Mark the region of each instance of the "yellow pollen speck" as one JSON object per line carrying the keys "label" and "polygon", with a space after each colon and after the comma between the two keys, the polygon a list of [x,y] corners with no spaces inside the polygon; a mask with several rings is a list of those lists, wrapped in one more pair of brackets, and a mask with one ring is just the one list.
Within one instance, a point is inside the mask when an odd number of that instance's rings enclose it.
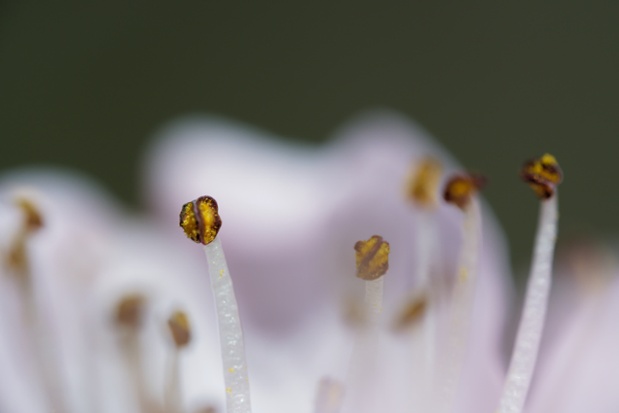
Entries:
{"label": "yellow pollen speck", "polygon": [[408,183],[407,190],[407,196],[421,207],[430,208],[435,207],[437,203],[438,188],[443,166],[436,160],[432,158],[424,158],[419,164],[415,166],[411,173]]}
{"label": "yellow pollen speck", "polygon": [[187,315],[182,311],[177,310],[172,314],[168,320],[168,327],[177,348],[181,348],[186,346],[190,342],[191,336],[191,329]]}
{"label": "yellow pollen speck", "polygon": [[374,280],[379,278],[387,272],[388,268],[388,260],[390,249],[389,243],[385,242],[382,237],[375,235],[366,241],[359,241],[355,244],[354,248],[356,252],[356,257],[357,277],[366,280]]}
{"label": "yellow pollen speck", "polygon": [[209,196],[202,196],[193,201],[183,205],[180,214],[180,225],[187,237],[196,242],[206,245],[213,241],[217,235],[221,226],[222,222],[218,212],[218,206],[216,200]]}
{"label": "yellow pollen speck", "polygon": [[456,175],[449,180],[446,185],[443,196],[446,202],[451,203],[457,206],[461,209],[464,209],[469,203],[472,196],[476,194],[478,190],[482,188],[485,184],[485,178],[478,175]]}
{"label": "yellow pollen speck", "polygon": [[221,269],[219,272],[219,277],[224,277],[225,273],[224,269]]}
{"label": "yellow pollen speck", "polygon": [[232,394],[232,388],[230,387],[226,387],[226,393],[228,394]]}
{"label": "yellow pollen speck", "polygon": [[555,157],[549,154],[544,154],[539,158],[530,160],[525,163],[521,170],[521,177],[534,191],[540,199],[547,199],[553,196],[556,186],[562,182],[563,174],[561,169]]}
{"label": "yellow pollen speck", "polygon": [[231,367],[228,369],[229,373],[235,373],[236,369],[235,371],[235,368]]}

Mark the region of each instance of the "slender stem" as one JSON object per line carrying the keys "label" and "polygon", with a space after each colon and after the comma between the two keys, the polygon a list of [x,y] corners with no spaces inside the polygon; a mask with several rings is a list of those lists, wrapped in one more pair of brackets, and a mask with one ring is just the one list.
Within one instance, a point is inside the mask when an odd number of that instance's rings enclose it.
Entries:
{"label": "slender stem", "polygon": [[441,408],[437,411],[445,413],[452,411],[461,373],[462,366],[468,345],[468,337],[476,279],[479,244],[479,239],[481,228],[479,204],[474,197],[464,211],[463,242],[455,282],[452,300],[451,316],[449,328],[449,335],[445,357],[441,358],[439,370],[441,374],[438,389]]}
{"label": "slender stem", "polygon": [[522,412],[532,378],[543,328],[547,306],[548,296],[551,284],[552,262],[557,231],[558,215],[558,193],[556,192],[550,199],[542,201],[531,270],[527,288],[523,311],[507,376],[499,406],[498,413],[518,413]]}
{"label": "slender stem", "polygon": [[[419,285],[418,289],[429,295],[432,302],[434,300],[433,287],[430,282],[430,272],[435,244],[435,235],[434,211],[423,210],[419,212],[417,223],[417,229],[415,233],[416,239],[416,252],[415,257],[417,270],[415,275],[418,280]],[[422,334],[424,345],[424,374],[427,378],[427,382],[430,386],[434,379],[434,369],[436,340],[436,320],[434,311],[425,311],[422,320]]]}
{"label": "slender stem", "polygon": [[122,352],[132,383],[139,407],[139,411],[143,413],[148,413],[150,404],[150,400],[144,375],[143,366],[143,361],[139,335],[137,331],[131,330],[127,330],[122,338],[121,347]]}
{"label": "slender stem", "polygon": [[225,385],[227,400],[227,413],[251,413],[250,394],[242,330],[233,285],[219,238],[217,237],[209,244],[205,245],[205,250],[217,314]]}

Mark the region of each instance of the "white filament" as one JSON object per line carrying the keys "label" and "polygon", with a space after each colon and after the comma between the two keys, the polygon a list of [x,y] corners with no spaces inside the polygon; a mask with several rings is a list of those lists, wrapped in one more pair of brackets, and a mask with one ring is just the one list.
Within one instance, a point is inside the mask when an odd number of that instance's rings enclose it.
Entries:
{"label": "white filament", "polygon": [[365,281],[365,304],[372,318],[376,317],[382,312],[383,294],[383,283],[384,285],[383,275],[377,279]]}
{"label": "white filament", "polygon": [[242,330],[233,285],[219,238],[217,237],[209,244],[204,246],[205,253],[207,258],[210,277],[217,315],[225,386],[227,407],[227,413],[251,413],[250,394]]}
{"label": "white filament", "polygon": [[[435,245],[436,232],[435,234],[434,211],[425,210],[420,212],[417,222],[416,239],[416,273],[414,274],[418,280],[419,284],[418,288],[430,296],[431,301],[435,298],[429,276]],[[424,344],[424,376],[428,378],[429,385],[433,381],[436,340],[435,332],[436,328],[435,312],[431,311],[425,311],[423,316],[422,325],[422,333]]]}
{"label": "white filament", "polygon": [[536,360],[544,323],[551,280],[553,255],[557,231],[558,211],[558,194],[556,193],[548,200],[542,201],[531,270],[521,319],[506,380],[498,409],[498,413],[518,413],[522,412],[532,377]]}
{"label": "white filament", "polygon": [[179,369],[179,359],[180,353],[179,349],[175,346],[170,356],[168,376],[164,396],[164,407],[166,413],[181,413],[183,412],[181,399]]}
{"label": "white filament", "polygon": [[452,304],[446,353],[439,361],[439,385],[437,389],[440,406],[437,412],[446,413],[452,412],[457,389],[460,383],[459,379],[468,344],[470,324],[472,316],[473,299],[475,290],[478,257],[481,228],[479,205],[476,199],[472,198],[464,211],[463,238],[462,248],[459,260],[452,299]]}

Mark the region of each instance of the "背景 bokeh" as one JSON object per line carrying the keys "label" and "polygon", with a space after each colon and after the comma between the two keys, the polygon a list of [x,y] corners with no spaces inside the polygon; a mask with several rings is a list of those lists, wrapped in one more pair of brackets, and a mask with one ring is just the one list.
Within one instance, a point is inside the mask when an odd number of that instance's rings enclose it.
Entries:
{"label": "\u80cc\u666f bokeh", "polygon": [[450,150],[464,165],[487,174],[491,181],[485,193],[507,231],[517,267],[527,263],[536,221],[537,203],[528,189],[517,181],[517,171],[522,160],[548,150],[556,154],[565,171],[566,180],[561,190],[561,231],[564,236],[584,232],[611,236],[617,231],[616,154],[619,148],[619,3],[600,6],[571,2],[540,5],[486,1],[473,4],[434,2],[398,2],[390,5],[367,1],[326,3],[193,1],[95,2],[63,1],[47,2],[5,0],[0,6],[0,170],[31,164],[62,165],[86,171],[128,202],[138,202],[139,159],[150,137],[163,123],[181,114],[214,113],[253,124],[280,135],[311,142],[325,140],[338,125],[361,110],[378,107],[392,108],[417,120]]}

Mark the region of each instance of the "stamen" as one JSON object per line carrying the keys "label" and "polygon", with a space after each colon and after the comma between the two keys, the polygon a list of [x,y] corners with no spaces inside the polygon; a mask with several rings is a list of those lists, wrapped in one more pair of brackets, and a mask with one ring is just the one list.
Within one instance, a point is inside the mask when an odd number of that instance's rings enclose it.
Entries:
{"label": "stamen", "polygon": [[370,321],[365,327],[357,331],[358,336],[353,349],[346,382],[350,390],[345,402],[350,405],[345,410],[355,411],[360,409],[359,402],[361,395],[371,391],[371,372],[375,368],[378,343],[377,325],[378,317],[382,311],[383,289],[383,278],[389,267],[388,261],[390,249],[389,243],[385,242],[381,236],[374,235],[366,241],[358,241],[354,246],[356,254],[356,276],[365,281],[365,313],[369,313]]}
{"label": "stamen", "polygon": [[149,394],[144,373],[144,365],[143,354],[140,342],[140,332],[143,322],[146,303],[145,297],[139,294],[132,293],[125,296],[117,303],[114,313],[114,321],[119,328],[120,336],[120,346],[122,355],[130,378],[132,382],[139,406],[140,412],[145,413],[149,412],[154,402]]}
{"label": "stamen", "polygon": [[532,188],[541,200],[541,207],[531,269],[521,319],[507,376],[498,410],[501,413],[521,413],[526,400],[536,361],[540,341],[544,324],[549,292],[551,284],[552,266],[557,229],[558,217],[558,195],[556,186],[562,181],[562,174],[555,157],[547,154],[538,159],[529,161],[523,166],[522,177]]}
{"label": "stamen", "polygon": [[486,182],[486,178],[480,175],[470,174],[468,175],[457,175],[451,178],[446,184],[444,194],[444,200],[457,206],[461,209],[464,210],[471,200],[474,194],[485,186]]}
{"label": "stamen", "polygon": [[221,225],[217,202],[209,196],[203,196],[193,201],[183,205],[180,215],[180,225],[187,236],[195,242],[204,244],[204,250],[206,255],[217,314],[227,402],[227,413],[249,413],[251,409],[249,385],[242,330],[233,285],[220,241],[217,235]]}
{"label": "stamen", "polygon": [[485,182],[484,177],[467,175],[468,176],[455,176],[449,180],[444,192],[444,197],[447,202],[452,203],[464,211],[463,236],[463,241],[454,285],[446,355],[440,359],[441,368],[438,369],[442,374],[441,383],[438,388],[441,407],[438,411],[446,413],[452,411],[456,392],[459,382],[460,373],[468,345],[468,335],[472,314],[472,307],[476,281],[477,266],[481,229],[480,209],[475,195]]}
{"label": "stamen", "polygon": [[317,391],[315,410],[313,411],[316,413],[337,413],[340,411],[344,394],[344,385],[340,382],[334,379],[327,377],[320,380]]}
{"label": "stamen", "polygon": [[[435,159],[429,157],[422,160],[415,168],[409,181],[408,192],[410,198],[418,208],[415,223],[415,262],[416,266],[414,275],[417,281],[416,289],[425,292],[423,296],[423,308],[418,317],[423,317],[422,336],[424,347],[424,374],[428,379],[428,384],[433,381],[435,358],[436,321],[434,312],[425,310],[428,299],[427,295],[436,295],[433,286],[430,282],[429,275],[436,243],[435,209],[438,204],[439,186],[442,173],[442,165]],[[400,320],[396,322],[396,329],[402,329],[406,326],[416,321],[416,316],[412,317],[420,308],[421,302],[414,303],[421,297],[416,296],[407,306],[408,315],[404,313],[400,315]],[[416,336],[410,339],[417,340]]]}
{"label": "stamen", "polygon": [[22,225],[9,248],[7,259],[8,269],[16,278],[21,296],[22,310],[26,326],[25,331],[34,350],[37,373],[41,379],[43,387],[52,410],[59,413],[66,411],[63,393],[57,371],[58,366],[54,364],[54,342],[49,338],[48,327],[41,316],[33,288],[33,279],[30,267],[30,258],[28,252],[28,244],[30,240],[43,226],[44,221],[37,205],[28,198],[20,196],[13,200],[23,214],[23,220]]}
{"label": "stamen", "polygon": [[365,296],[365,301],[368,308],[373,314],[380,314],[382,310],[383,284],[383,275],[388,271],[388,258],[390,247],[388,243],[384,241],[382,237],[375,235],[366,241],[358,241],[355,245],[356,257],[357,277],[365,280],[365,285],[366,289]]}
{"label": "stamen", "polygon": [[168,413],[182,413],[183,410],[182,405],[181,389],[179,377],[179,362],[180,350],[184,348],[189,344],[191,337],[191,330],[187,316],[183,311],[174,311],[168,320],[168,325],[175,347],[171,354],[168,378],[164,399],[165,411]]}

